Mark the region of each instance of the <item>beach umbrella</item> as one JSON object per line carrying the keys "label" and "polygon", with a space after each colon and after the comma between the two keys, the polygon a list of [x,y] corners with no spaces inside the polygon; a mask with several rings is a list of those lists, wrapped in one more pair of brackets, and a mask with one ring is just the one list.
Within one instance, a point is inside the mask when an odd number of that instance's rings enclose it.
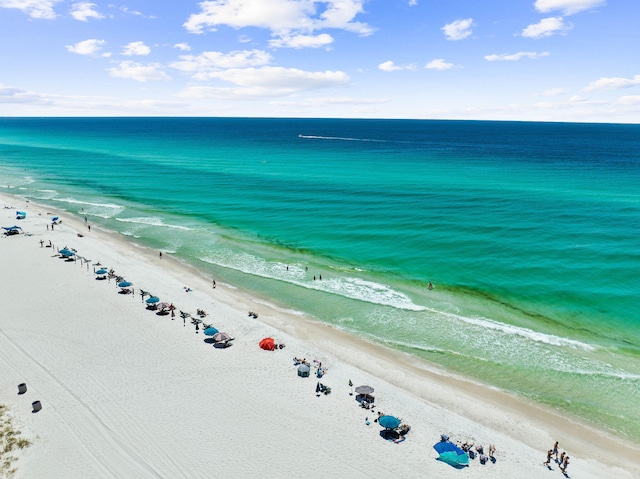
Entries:
{"label": "beach umbrella", "polygon": [[433,447],[439,454],[438,460],[445,462],[455,467],[463,467],[469,465],[469,457],[466,452],[456,445],[447,441],[435,444]]}
{"label": "beach umbrella", "polygon": [[151,297],[146,300],[147,305],[148,304],[155,304],[159,302],[159,298],[154,296]]}
{"label": "beach umbrella", "polygon": [[370,386],[366,385],[361,385],[363,386],[357,386],[355,390],[357,394],[364,395],[370,395],[374,392],[374,388]]}
{"label": "beach umbrella", "polygon": [[381,416],[378,420],[379,424],[386,429],[393,429],[397,428],[400,424],[401,422],[398,418],[393,416],[385,415],[386,416]]}
{"label": "beach umbrella", "polygon": [[262,339],[259,344],[260,348],[264,350],[268,350],[273,351],[275,348],[275,342],[273,338],[268,337],[263,339]]}
{"label": "beach umbrella", "polygon": [[298,368],[298,376],[303,377],[309,377],[310,373],[310,369],[309,365],[302,363]]}
{"label": "beach umbrella", "polygon": [[213,340],[217,342],[224,342],[229,341],[231,340],[231,336],[224,332],[218,332],[213,335]]}
{"label": "beach umbrella", "polygon": [[109,272],[106,269],[102,268],[95,272],[95,274],[100,275],[105,275]]}
{"label": "beach umbrella", "polygon": [[171,305],[170,304],[165,302],[158,303],[158,308],[162,309],[160,310],[165,310],[170,309]]}
{"label": "beach umbrella", "polygon": [[117,284],[117,286],[121,288],[125,288],[130,287],[133,283],[126,281],[122,281]]}
{"label": "beach umbrella", "polygon": [[210,327],[204,330],[204,334],[208,336],[214,336],[214,335],[219,333],[219,330],[214,327]]}
{"label": "beach umbrella", "polygon": [[63,248],[63,249],[59,251],[59,254],[64,257],[68,257],[76,255],[75,254],[75,252],[65,248]]}

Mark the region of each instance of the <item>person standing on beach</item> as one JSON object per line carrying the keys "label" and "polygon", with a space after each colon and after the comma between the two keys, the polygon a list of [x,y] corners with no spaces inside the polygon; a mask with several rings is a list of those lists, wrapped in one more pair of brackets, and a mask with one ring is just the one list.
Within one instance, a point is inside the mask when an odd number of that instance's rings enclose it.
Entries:
{"label": "person standing on beach", "polygon": [[162,259],[162,253],[160,250],[159,254],[159,258]]}
{"label": "person standing on beach", "polygon": [[212,288],[215,289],[216,287],[216,282],[214,278],[212,281]]}

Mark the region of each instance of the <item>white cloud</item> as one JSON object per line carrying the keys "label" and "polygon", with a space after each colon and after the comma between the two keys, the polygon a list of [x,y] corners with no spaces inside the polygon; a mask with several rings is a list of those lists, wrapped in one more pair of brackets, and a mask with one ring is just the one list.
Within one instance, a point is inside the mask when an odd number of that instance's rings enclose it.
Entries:
{"label": "white cloud", "polygon": [[640,105],[640,96],[623,96],[618,99],[616,103],[622,105]]}
{"label": "white cloud", "polygon": [[40,94],[1,84],[0,85],[0,104],[17,104],[15,103],[24,104],[42,104],[49,103],[45,96]]}
{"label": "white cloud", "polygon": [[534,4],[535,9],[541,13],[545,13],[553,11],[561,11],[565,15],[570,15],[606,4],[606,0],[536,0]]}
{"label": "white cloud", "polygon": [[415,6],[419,3],[418,2],[417,0],[409,0],[409,6]]}
{"label": "white cloud", "polygon": [[66,48],[70,52],[82,55],[96,55],[102,48],[106,43],[104,40],[92,39],[88,39],[72,45],[67,45]]}
{"label": "white cloud", "polygon": [[191,48],[187,43],[181,42],[183,43],[178,43],[174,45],[174,48],[177,48],[182,51],[190,51],[191,49]]}
{"label": "white cloud", "polygon": [[42,19],[52,19],[56,18],[56,14],[53,9],[54,5],[62,0],[0,0],[0,8],[14,8],[19,9],[30,16],[31,18]]}
{"label": "white cloud", "polygon": [[561,95],[565,93],[565,89],[561,88],[552,88],[550,89],[544,90],[544,91],[540,93],[540,95],[545,96],[557,96]]}
{"label": "white cloud", "polygon": [[121,54],[127,56],[145,56],[150,54],[151,49],[147,46],[141,41],[131,42],[125,46]]}
{"label": "white cloud", "polygon": [[156,63],[142,64],[131,61],[123,61],[116,67],[111,68],[108,70],[111,76],[120,78],[131,79],[142,82],[161,80],[170,80],[171,78],[161,70],[161,66]]}
{"label": "white cloud", "polygon": [[616,89],[632,87],[633,86],[640,85],[640,75],[636,75],[632,78],[623,78],[619,77],[607,78],[603,77],[591,83],[582,90],[584,91],[589,91],[601,89]]}
{"label": "white cloud", "polygon": [[561,33],[572,29],[573,27],[572,23],[565,24],[563,17],[551,17],[540,20],[537,24],[531,24],[523,30],[521,34],[523,37],[534,38],[542,38],[551,36],[557,33]]}
{"label": "white cloud", "polygon": [[304,91],[347,84],[350,78],[344,72],[338,71],[310,72],[294,68],[272,67],[256,68],[230,69],[209,74],[209,78],[217,78],[244,87],[260,87],[275,90]]}
{"label": "white cloud", "polygon": [[71,16],[77,20],[87,22],[89,18],[97,19],[101,19],[106,17],[95,10],[96,4],[87,2],[79,3],[73,4],[72,8],[70,12]]}
{"label": "white cloud", "polygon": [[425,65],[425,69],[445,70],[449,69],[454,68],[455,65],[451,63],[446,62],[444,59],[434,59]]}
{"label": "white cloud", "polygon": [[457,20],[451,23],[447,24],[441,28],[443,31],[447,40],[453,40],[451,41],[461,40],[469,37],[472,33],[471,27],[473,26],[473,18],[466,18],[468,19]]}
{"label": "white cloud", "polygon": [[223,69],[234,68],[243,68],[267,65],[271,60],[271,55],[265,51],[257,50],[247,50],[243,51],[234,51],[226,54],[221,52],[204,52],[199,55],[184,55],[179,57],[180,61],[174,62],[170,64],[171,67],[187,73],[195,74],[197,79],[202,80],[207,79],[209,73]]}
{"label": "white cloud", "polygon": [[274,39],[269,42],[269,46],[273,48],[289,47],[297,49],[304,48],[316,48],[325,46],[331,44],[334,40],[331,35],[324,33],[317,35],[303,35],[289,36],[287,35],[280,38]]}
{"label": "white cloud", "polygon": [[548,52],[519,52],[512,54],[493,54],[484,56],[484,59],[488,61],[517,61],[522,58],[537,59],[537,58],[549,56],[551,54]]}
{"label": "white cloud", "polygon": [[[302,35],[309,35],[318,30],[329,28],[349,31],[364,35],[370,35],[374,30],[366,24],[354,21],[355,16],[362,12],[364,0],[323,0],[309,1],[287,0],[271,0],[267,3],[263,0],[210,0],[199,3],[200,12],[191,15],[183,25],[190,33],[202,33],[206,30],[215,31],[217,27],[223,25],[238,29],[246,27],[256,27],[270,30],[274,37],[281,38],[282,46],[290,46],[285,39],[292,38]],[[317,46],[317,40],[307,46]],[[322,37],[319,41],[326,41],[327,37]]]}
{"label": "white cloud", "polygon": [[393,61],[387,61],[378,65],[378,68],[383,71],[390,72],[404,69],[403,67],[395,65]]}

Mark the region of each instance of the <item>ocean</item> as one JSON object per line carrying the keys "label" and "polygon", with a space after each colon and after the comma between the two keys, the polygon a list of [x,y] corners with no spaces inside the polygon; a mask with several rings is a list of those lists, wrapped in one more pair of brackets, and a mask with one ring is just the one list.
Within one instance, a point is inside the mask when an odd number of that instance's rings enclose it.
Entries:
{"label": "ocean", "polygon": [[456,121],[218,118],[0,118],[0,191],[52,206],[57,213],[71,214],[191,264],[210,277],[241,287],[260,297],[366,339],[405,352],[472,379],[577,416],[640,444],[640,125]]}

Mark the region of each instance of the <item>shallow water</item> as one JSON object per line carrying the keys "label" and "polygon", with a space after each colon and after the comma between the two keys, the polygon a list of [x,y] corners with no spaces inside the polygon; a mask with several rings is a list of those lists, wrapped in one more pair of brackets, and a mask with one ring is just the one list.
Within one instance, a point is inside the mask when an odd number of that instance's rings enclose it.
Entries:
{"label": "shallow water", "polygon": [[636,297],[640,289],[640,125],[613,125],[444,121],[255,119],[4,119],[0,119],[0,184],[3,191],[39,201],[114,230],[142,244],[171,253],[214,276],[359,335],[447,367],[487,383],[578,415],[640,441],[640,308]]}

